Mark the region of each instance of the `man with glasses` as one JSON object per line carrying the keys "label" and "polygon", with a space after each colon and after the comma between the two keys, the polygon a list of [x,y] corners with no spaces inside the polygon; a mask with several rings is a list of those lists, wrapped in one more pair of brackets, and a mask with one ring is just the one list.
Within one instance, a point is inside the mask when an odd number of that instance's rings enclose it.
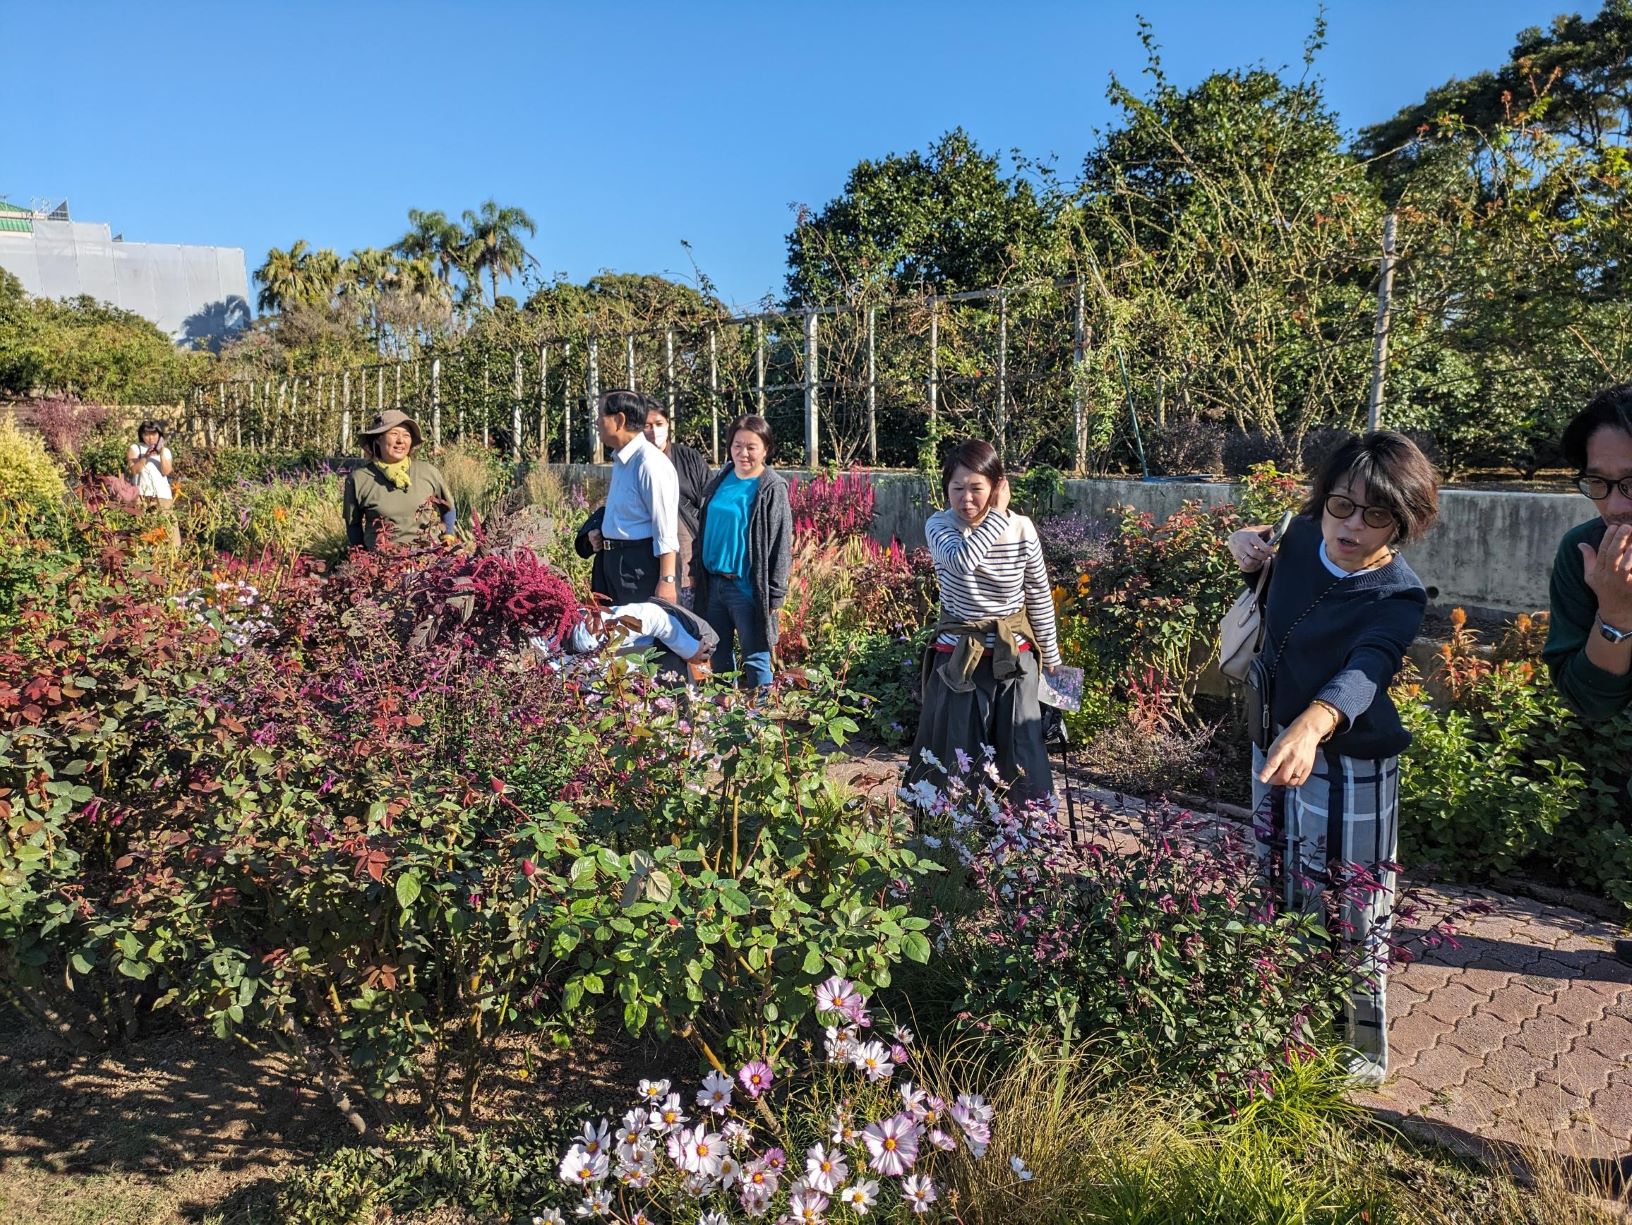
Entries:
{"label": "man with glasses", "polygon": [[[1550,586],[1550,626],[1543,654],[1555,686],[1564,699],[1590,726],[1608,722],[1632,705],[1632,385],[1629,381],[1603,390],[1567,426],[1562,439],[1563,455],[1576,472],[1575,485],[1595,506],[1598,516],[1566,532],[1555,558]],[[1597,775],[1620,790],[1626,810],[1632,811],[1632,778],[1624,762],[1601,763]],[[1632,940],[1620,939],[1615,944],[1617,959],[1632,965]]]}
{"label": "man with glasses", "polygon": [[1575,486],[1594,503],[1598,516],[1570,530],[1563,538],[1554,563],[1550,587],[1551,627],[1543,655],[1562,698],[1584,719],[1592,723],[1605,722],[1632,704],[1632,383],[1623,383],[1600,392],[1568,425],[1561,440],[1565,459],[1577,472]]}

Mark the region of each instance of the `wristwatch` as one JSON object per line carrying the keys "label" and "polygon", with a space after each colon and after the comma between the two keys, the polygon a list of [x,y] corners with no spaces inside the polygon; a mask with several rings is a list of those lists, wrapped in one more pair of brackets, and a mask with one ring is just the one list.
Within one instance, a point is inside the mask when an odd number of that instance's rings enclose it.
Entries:
{"label": "wristwatch", "polygon": [[1598,621],[1598,633],[1610,643],[1617,644],[1632,638],[1632,630],[1615,628],[1604,621],[1600,617]]}

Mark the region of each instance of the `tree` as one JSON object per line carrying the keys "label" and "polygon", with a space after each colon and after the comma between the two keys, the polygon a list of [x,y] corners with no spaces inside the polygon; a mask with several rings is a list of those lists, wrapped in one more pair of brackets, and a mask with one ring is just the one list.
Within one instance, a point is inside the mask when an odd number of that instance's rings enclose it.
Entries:
{"label": "tree", "polygon": [[1003,283],[1029,250],[1040,246],[1048,221],[1027,181],[1003,175],[998,158],[983,153],[960,127],[946,134],[927,152],[862,161],[850,172],[842,194],[813,213],[802,207],[795,230],[788,237],[787,297],[790,303],[830,302],[840,298],[966,290]]}
{"label": "tree", "polygon": [[493,304],[498,300],[498,281],[519,271],[529,255],[517,232],[524,231],[530,236],[536,235],[536,225],[530,216],[520,208],[499,206],[492,198],[480,205],[480,212],[464,211],[463,220],[466,231],[463,267],[475,282],[485,270],[491,280]]}
{"label": "tree", "polygon": [[298,239],[286,251],[273,248],[253,276],[263,286],[257,298],[258,309],[268,312],[281,312],[293,305],[314,306],[328,303],[334,296],[341,280],[341,259],[331,248],[312,250],[304,239]]}
{"label": "tree", "polygon": [[435,271],[442,284],[451,288],[453,271],[461,266],[462,252],[468,244],[468,237],[458,224],[449,220],[444,212],[410,209],[407,214],[411,229],[395,245],[395,250],[409,259],[426,261]]}
{"label": "tree", "polygon": [[1489,139],[1512,124],[1517,114],[1524,111],[1529,121],[1570,142],[1600,151],[1618,142],[1624,147],[1632,124],[1632,0],[1607,0],[1597,16],[1589,20],[1575,14],[1556,16],[1547,32],[1535,26],[1520,32],[1506,65],[1444,84],[1384,122],[1363,130],[1356,144],[1356,153],[1373,159],[1403,148],[1405,155],[1391,159],[1385,170],[1397,189],[1409,169],[1436,139],[1456,141],[1456,132],[1471,129]]}
{"label": "tree", "polygon": [[1115,448],[1132,410],[1160,423],[1171,404],[1181,417],[1226,421],[1237,430],[1269,435],[1293,458],[1315,425],[1351,426],[1360,418],[1367,382],[1374,303],[1373,288],[1383,209],[1375,187],[1347,151],[1311,66],[1323,32],[1317,24],[1301,79],[1261,68],[1217,72],[1185,91],[1165,78],[1149,26],[1142,27],[1153,85],[1143,97],[1114,80],[1108,96],[1123,114],[1086,157],[1074,220],[1093,289],[1089,296],[1095,342],[1083,369],[1100,445]]}

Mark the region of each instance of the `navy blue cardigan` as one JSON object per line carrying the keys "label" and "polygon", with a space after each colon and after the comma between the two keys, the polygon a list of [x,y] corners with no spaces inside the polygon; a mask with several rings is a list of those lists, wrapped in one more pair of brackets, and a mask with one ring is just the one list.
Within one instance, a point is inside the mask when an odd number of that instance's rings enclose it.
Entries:
{"label": "navy blue cardigan", "polygon": [[[1383,759],[1399,755],[1411,742],[1387,691],[1424,619],[1427,591],[1408,563],[1398,554],[1380,568],[1341,579],[1331,574],[1320,559],[1321,530],[1318,521],[1301,515],[1293,521],[1277,552],[1269,585],[1263,660],[1274,671],[1272,716],[1277,727],[1291,723],[1316,699],[1328,702],[1345,716],[1339,732],[1323,746],[1328,751],[1361,759]],[[1317,598],[1335,586],[1300,622],[1296,620]]]}

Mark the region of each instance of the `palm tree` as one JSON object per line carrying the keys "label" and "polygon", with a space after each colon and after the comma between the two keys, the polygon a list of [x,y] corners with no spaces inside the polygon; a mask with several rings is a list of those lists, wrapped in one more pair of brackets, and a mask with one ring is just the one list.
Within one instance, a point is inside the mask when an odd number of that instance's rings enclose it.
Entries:
{"label": "palm tree", "polygon": [[536,235],[536,224],[523,209],[511,207],[500,207],[495,200],[490,199],[482,204],[479,213],[464,210],[463,220],[468,233],[465,248],[465,261],[468,272],[477,279],[485,269],[491,281],[493,304],[497,301],[497,281],[502,276],[507,277],[518,271],[529,256],[516,231],[524,230],[530,236]]}
{"label": "palm tree", "polygon": [[257,309],[264,313],[281,312],[285,306],[293,303],[299,295],[302,261],[308,257],[308,248],[305,239],[295,241],[287,251],[274,248],[270,250],[264,263],[255,270],[254,278],[262,286],[257,297]]}
{"label": "palm tree", "polygon": [[466,243],[466,236],[457,223],[450,221],[443,212],[409,209],[408,214],[411,230],[395,244],[394,250],[411,260],[424,260],[434,267],[444,285],[451,284],[451,273],[459,264],[461,251]]}
{"label": "palm tree", "polygon": [[334,295],[341,277],[341,261],[332,249],[312,250],[304,239],[295,241],[287,251],[271,249],[264,264],[255,271],[255,279],[263,285],[256,301],[259,310],[281,312],[293,306],[327,304]]}

